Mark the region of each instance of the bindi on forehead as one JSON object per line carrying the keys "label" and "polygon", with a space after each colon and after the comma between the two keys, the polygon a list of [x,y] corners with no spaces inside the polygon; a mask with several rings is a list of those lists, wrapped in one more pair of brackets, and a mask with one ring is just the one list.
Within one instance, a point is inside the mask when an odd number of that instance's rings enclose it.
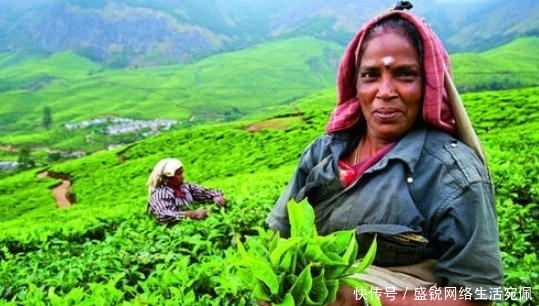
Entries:
{"label": "bindi on forehead", "polygon": [[389,69],[389,66],[394,63],[395,60],[394,59],[392,56],[386,56],[382,58],[382,60],[383,64],[386,69]]}

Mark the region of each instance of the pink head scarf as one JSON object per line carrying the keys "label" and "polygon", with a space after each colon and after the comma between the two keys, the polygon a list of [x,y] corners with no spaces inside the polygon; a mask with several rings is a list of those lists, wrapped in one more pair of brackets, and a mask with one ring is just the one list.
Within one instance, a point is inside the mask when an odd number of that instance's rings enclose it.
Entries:
{"label": "pink head scarf", "polygon": [[337,76],[338,94],[337,106],[332,113],[326,128],[327,133],[345,130],[355,125],[362,116],[356,90],[356,70],[359,50],[364,41],[366,33],[380,20],[390,16],[398,16],[411,22],[417,30],[423,43],[423,61],[426,84],[423,99],[423,120],[437,128],[454,135],[456,131],[455,118],[450,107],[444,81],[444,73],[450,73],[449,57],[441,42],[437,36],[425,22],[412,14],[402,10],[391,10],[368,21],[355,36],[346,48],[339,67]]}

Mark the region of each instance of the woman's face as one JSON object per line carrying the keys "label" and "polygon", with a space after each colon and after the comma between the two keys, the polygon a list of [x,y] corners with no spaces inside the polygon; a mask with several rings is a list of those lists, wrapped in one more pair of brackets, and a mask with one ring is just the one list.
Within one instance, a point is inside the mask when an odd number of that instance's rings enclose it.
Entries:
{"label": "woman's face", "polygon": [[421,109],[423,90],[423,71],[420,64],[418,52],[404,35],[394,31],[386,31],[376,34],[366,42],[366,47],[360,61],[357,84],[357,95],[367,126],[367,136],[387,142],[393,141],[407,132],[415,122]]}
{"label": "woman's face", "polygon": [[173,188],[181,186],[184,182],[183,169],[183,167],[176,170],[174,176],[172,177],[167,178],[167,185]]}

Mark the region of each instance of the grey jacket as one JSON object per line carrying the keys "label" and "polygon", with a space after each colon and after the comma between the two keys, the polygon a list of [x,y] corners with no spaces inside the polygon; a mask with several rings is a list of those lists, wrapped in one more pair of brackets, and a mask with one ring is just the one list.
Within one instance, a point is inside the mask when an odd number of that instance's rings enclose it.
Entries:
{"label": "grey jacket", "polygon": [[340,182],[338,176],[338,160],[355,146],[358,140],[350,133],[323,135],[307,147],[302,156],[298,167],[287,188],[278,200],[266,221],[269,227],[285,236],[289,236],[289,225],[286,207],[289,200],[301,201],[306,198],[315,210],[317,228],[320,234],[325,234],[338,230],[355,228],[361,249],[366,250],[374,234],[377,234],[378,250],[374,264],[381,266],[405,266],[431,259],[437,260],[435,272],[436,282],[441,286],[459,286],[473,290],[501,290],[503,276],[498,237],[498,230],[493,187],[484,165],[474,152],[465,144],[442,132],[423,127],[411,131],[404,137],[378,162],[370,168],[356,181],[346,188]]}

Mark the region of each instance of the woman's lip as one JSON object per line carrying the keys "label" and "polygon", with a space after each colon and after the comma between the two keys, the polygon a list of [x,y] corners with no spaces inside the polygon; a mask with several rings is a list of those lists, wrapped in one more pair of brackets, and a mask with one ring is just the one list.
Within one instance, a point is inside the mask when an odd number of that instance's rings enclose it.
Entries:
{"label": "woman's lip", "polygon": [[402,114],[402,112],[397,110],[385,110],[383,111],[374,111],[373,114],[374,117],[380,120],[390,120],[394,119],[398,117]]}

